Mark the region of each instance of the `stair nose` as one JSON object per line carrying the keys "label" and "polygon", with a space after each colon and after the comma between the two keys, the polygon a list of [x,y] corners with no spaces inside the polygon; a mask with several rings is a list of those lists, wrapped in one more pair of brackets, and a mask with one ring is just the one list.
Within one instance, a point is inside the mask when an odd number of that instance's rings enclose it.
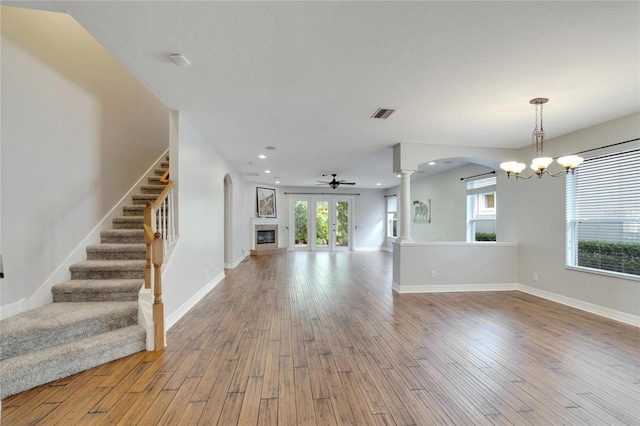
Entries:
{"label": "stair nose", "polygon": [[8,359],[35,351],[74,341],[78,339],[103,333],[137,324],[138,302],[125,301],[127,302],[52,303],[39,308],[24,312],[3,320],[0,329],[0,359]]}
{"label": "stair nose", "polygon": [[146,260],[146,245],[142,243],[138,244],[119,244],[112,243],[108,244],[92,245],[87,247],[87,260]]}
{"label": "stair nose", "polygon": [[53,302],[95,302],[118,301],[137,301],[141,287],[145,284],[143,279],[133,279],[129,280],[125,279],[115,280],[72,280],[52,286]]}
{"label": "stair nose", "polygon": [[155,185],[143,185],[140,187],[142,194],[159,194],[164,190],[166,186],[162,184],[159,184]]}
{"label": "stair nose", "polygon": [[140,216],[125,216],[117,217],[112,220],[114,230],[115,229],[143,229],[144,219],[142,215]]}
{"label": "stair nose", "polygon": [[123,216],[128,217],[143,216],[144,214],[144,210],[145,206],[143,205],[126,205],[124,206],[123,207]]}
{"label": "stair nose", "polygon": [[159,169],[154,169],[154,174],[157,176],[163,176],[164,174],[168,169],[169,168],[157,168]]}
{"label": "stair nose", "polygon": [[35,387],[144,350],[146,346],[146,334],[143,328],[137,325],[131,325],[126,327],[45,349],[39,348],[23,356],[14,357],[0,362],[0,398],[4,398]]}
{"label": "stair nose", "polygon": [[132,196],[132,201],[134,205],[145,205],[149,202],[153,203],[157,198],[158,194],[138,194]]}
{"label": "stair nose", "polygon": [[70,265],[71,279],[74,280],[89,279],[93,280],[106,279],[144,279],[144,271],[146,264],[146,260],[90,260]]}
{"label": "stair nose", "polygon": [[114,229],[112,230],[102,231],[100,235],[101,235],[101,243],[106,244],[110,243],[123,244],[144,244],[144,229]]}

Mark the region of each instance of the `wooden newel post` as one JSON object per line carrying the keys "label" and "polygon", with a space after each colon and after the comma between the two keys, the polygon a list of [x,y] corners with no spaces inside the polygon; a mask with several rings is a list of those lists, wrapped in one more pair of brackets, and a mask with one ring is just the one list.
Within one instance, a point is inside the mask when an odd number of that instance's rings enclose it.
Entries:
{"label": "wooden newel post", "polygon": [[152,203],[148,202],[144,210],[144,223],[143,227],[144,231],[144,239],[146,247],[146,262],[144,274],[144,283],[145,289],[151,289],[151,255],[151,244],[153,241],[153,236],[151,228],[150,228],[152,212]]}
{"label": "wooden newel post", "polygon": [[155,351],[164,349],[164,312],[162,298],[161,267],[163,262],[163,241],[160,232],[155,232],[154,237],[152,251],[152,259],[154,267],[154,291],[153,314]]}

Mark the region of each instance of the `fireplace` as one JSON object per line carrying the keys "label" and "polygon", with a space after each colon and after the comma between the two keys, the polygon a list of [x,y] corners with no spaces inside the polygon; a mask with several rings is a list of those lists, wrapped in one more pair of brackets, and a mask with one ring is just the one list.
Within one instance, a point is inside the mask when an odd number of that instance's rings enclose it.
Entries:
{"label": "fireplace", "polygon": [[286,253],[286,247],[280,248],[278,242],[278,223],[262,223],[254,223],[253,227],[254,229],[254,249],[250,251],[251,255],[259,256],[260,255],[266,255]]}
{"label": "fireplace", "polygon": [[261,225],[255,225],[255,250],[259,251],[267,249],[271,249],[278,248],[278,224],[263,224]]}
{"label": "fireplace", "polygon": [[257,230],[256,241],[256,245],[269,244],[274,244],[276,241],[276,231],[274,230]]}

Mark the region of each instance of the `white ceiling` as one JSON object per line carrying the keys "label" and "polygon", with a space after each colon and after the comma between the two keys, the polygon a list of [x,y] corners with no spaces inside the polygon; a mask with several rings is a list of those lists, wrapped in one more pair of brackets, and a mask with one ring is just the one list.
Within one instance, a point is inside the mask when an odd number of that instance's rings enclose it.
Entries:
{"label": "white ceiling", "polygon": [[[519,148],[528,144],[534,125],[534,110],[528,100],[537,97],[551,98],[544,111],[548,139],[640,110],[640,2],[515,1],[511,2],[204,2],[174,1],[160,2],[31,2],[17,5],[70,13],[170,109],[180,110],[241,174],[258,173],[247,180],[273,185],[276,176],[285,186],[311,186],[325,173],[338,173],[338,178],[357,182],[356,189],[396,186],[399,181],[392,173],[392,148],[397,142]],[[189,57],[192,66],[178,69],[167,56],[177,52]],[[397,109],[387,121],[370,119],[378,107]],[[263,161],[256,158],[261,152],[269,157]],[[274,151],[264,151],[268,145],[278,148]]]}

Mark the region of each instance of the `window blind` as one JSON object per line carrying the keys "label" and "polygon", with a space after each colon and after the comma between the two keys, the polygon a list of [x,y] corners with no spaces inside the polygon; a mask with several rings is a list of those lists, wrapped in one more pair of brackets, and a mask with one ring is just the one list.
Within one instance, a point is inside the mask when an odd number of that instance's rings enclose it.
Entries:
{"label": "window blind", "polygon": [[640,276],[640,148],[586,159],[573,175],[567,176],[566,186],[567,234],[567,265]]}

